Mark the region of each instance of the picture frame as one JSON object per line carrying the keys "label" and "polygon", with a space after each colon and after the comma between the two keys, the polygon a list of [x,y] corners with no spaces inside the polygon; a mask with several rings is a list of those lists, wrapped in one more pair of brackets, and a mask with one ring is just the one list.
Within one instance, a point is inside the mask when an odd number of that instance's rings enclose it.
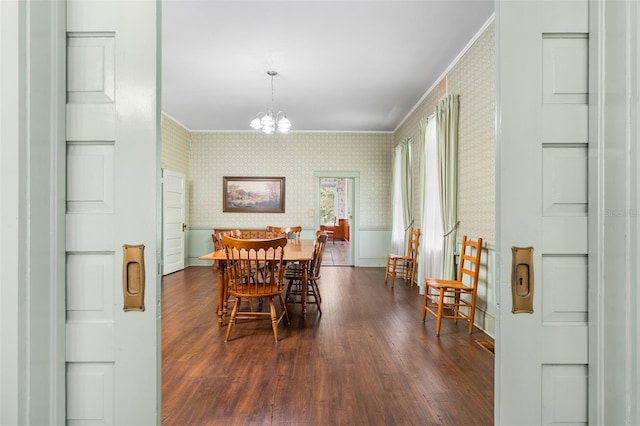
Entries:
{"label": "picture frame", "polygon": [[285,177],[255,177],[223,176],[223,212],[252,213],[285,213]]}

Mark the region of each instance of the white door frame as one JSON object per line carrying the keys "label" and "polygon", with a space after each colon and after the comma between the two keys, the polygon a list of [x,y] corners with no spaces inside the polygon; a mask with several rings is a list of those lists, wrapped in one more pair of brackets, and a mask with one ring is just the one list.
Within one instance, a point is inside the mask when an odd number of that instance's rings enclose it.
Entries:
{"label": "white door frame", "polygon": [[590,0],[590,69],[590,88],[589,207],[589,405],[589,421],[593,424],[640,424],[640,363],[637,356],[640,351],[640,271],[640,230],[638,225],[640,214],[640,160],[639,147],[640,121],[638,117],[640,107],[638,94],[640,90],[640,9],[637,0],[610,1]]}
{"label": "white door frame", "polygon": [[320,220],[319,216],[320,206],[319,191],[321,178],[337,178],[352,179],[353,183],[353,187],[349,195],[349,203],[352,208],[350,222],[350,232],[349,255],[353,266],[359,266],[359,262],[355,255],[358,251],[359,243],[358,233],[359,227],[359,202],[360,180],[360,172],[315,171],[314,174],[314,184],[315,192],[314,196],[315,204],[315,228],[320,229]]}
{"label": "white door frame", "polygon": [[0,6],[0,161],[0,221],[0,332],[0,424],[65,424],[65,157],[66,5],[64,1],[1,1]]}

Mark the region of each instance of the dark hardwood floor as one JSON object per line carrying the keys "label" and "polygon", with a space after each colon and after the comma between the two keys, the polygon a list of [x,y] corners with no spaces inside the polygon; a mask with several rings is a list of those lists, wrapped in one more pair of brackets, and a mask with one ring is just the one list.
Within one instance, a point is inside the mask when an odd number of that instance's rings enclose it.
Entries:
{"label": "dark hardwood floor", "polygon": [[322,265],[344,266],[348,266],[353,265],[349,258],[349,248],[350,250],[349,242],[340,240],[335,241],[331,241],[326,244],[322,262]]}
{"label": "dark hardwood floor", "polygon": [[493,425],[493,394],[494,356],[476,342],[492,340],[477,329],[469,336],[464,322],[443,321],[440,338],[434,335],[434,317],[428,316],[426,323],[421,322],[421,298],[416,287],[408,287],[399,279],[393,289],[384,283],[384,269],[322,266],[320,283],[323,299],[321,317],[313,304],[309,306],[306,320],[301,318],[301,305],[289,304],[290,325],[279,324],[280,341],[275,344],[269,321],[238,322],[228,343],[223,342],[225,327],[218,326],[215,311],[217,275],[210,267],[191,267],[162,278],[162,413],[163,425],[431,425]]}

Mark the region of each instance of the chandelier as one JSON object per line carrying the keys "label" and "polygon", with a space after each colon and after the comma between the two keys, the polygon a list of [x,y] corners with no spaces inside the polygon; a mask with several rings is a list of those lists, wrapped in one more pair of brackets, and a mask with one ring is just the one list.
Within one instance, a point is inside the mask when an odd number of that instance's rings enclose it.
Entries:
{"label": "chandelier", "polygon": [[267,134],[271,134],[275,131],[282,133],[287,133],[291,128],[291,123],[287,118],[283,111],[275,113],[274,104],[274,100],[273,77],[279,73],[271,70],[266,72],[271,78],[271,107],[266,113],[262,112],[259,112],[256,118],[251,121],[250,127],[254,129],[259,130]]}

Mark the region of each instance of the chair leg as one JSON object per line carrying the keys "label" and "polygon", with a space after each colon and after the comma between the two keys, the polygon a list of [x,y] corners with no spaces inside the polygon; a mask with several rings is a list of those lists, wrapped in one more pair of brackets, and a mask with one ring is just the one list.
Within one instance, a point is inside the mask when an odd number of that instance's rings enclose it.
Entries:
{"label": "chair leg", "polygon": [[320,314],[322,314],[321,307],[321,300],[319,294],[317,283],[315,280],[310,280],[309,283],[311,290],[317,306],[317,308]]}
{"label": "chair leg", "polygon": [[438,308],[437,316],[436,321],[436,335],[439,336],[443,312],[444,290],[445,289],[440,289],[439,293]]}
{"label": "chair leg", "polygon": [[469,326],[468,330],[470,334],[473,332],[474,320],[475,314],[476,296],[474,293],[472,296],[472,301],[470,309],[469,322]]}
{"label": "chair leg", "polygon": [[239,306],[240,302],[240,298],[236,298],[233,309],[232,310],[224,342],[228,342],[232,329],[236,322],[237,313]]}
{"label": "chair leg", "polygon": [[410,278],[411,281],[410,284],[412,286],[414,285],[415,275],[417,262],[415,260],[411,262],[413,263],[412,264]]}
{"label": "chair leg", "polygon": [[387,280],[389,272],[390,263],[390,259],[388,256],[385,269],[385,283],[387,283]]}
{"label": "chair leg", "polygon": [[291,292],[291,289],[293,285],[293,281],[295,280],[289,279],[285,296],[285,300],[288,301],[289,301],[290,296]]}
{"label": "chair leg", "polygon": [[422,320],[424,323],[426,320],[427,307],[429,291],[429,287],[427,286],[425,289],[424,299],[423,301]]}
{"label": "chair leg", "polygon": [[320,303],[322,300],[320,292],[319,287],[316,280],[313,280],[314,290],[317,298]]}
{"label": "chair leg", "polygon": [[277,319],[275,305],[272,297],[270,297],[269,300],[270,309],[272,326],[273,331],[275,340],[275,342],[278,342],[278,321]]}
{"label": "chair leg", "polygon": [[289,284],[288,285],[284,300],[288,303],[295,303],[295,296],[299,294],[299,293],[298,289],[301,288],[301,282],[298,278],[289,280]]}
{"label": "chair leg", "polygon": [[392,260],[391,273],[391,287],[393,288],[395,283],[396,273],[397,262],[396,260]]}
{"label": "chair leg", "polygon": [[290,321],[288,315],[288,310],[286,309],[286,305],[284,300],[281,294],[279,296],[280,303],[284,313],[285,319],[286,317],[287,324],[290,324]]}
{"label": "chair leg", "polygon": [[454,322],[458,323],[457,322],[459,318],[460,306],[460,292],[456,290],[454,300]]}

